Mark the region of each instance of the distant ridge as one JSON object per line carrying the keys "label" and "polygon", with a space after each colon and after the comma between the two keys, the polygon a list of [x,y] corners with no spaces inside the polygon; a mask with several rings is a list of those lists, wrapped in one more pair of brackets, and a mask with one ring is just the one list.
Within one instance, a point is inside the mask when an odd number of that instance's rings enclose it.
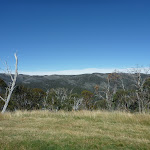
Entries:
{"label": "distant ridge", "polygon": [[[76,92],[80,93],[83,90],[87,90],[94,91],[94,87],[95,85],[99,85],[102,88],[107,81],[107,77],[108,73],[93,73],[91,74],[72,75],[29,75],[19,74],[17,80],[17,85],[22,85],[33,88],[40,88],[46,91],[47,89],[63,87],[65,88],[72,89]],[[125,86],[129,88],[130,87],[132,82],[132,78],[127,74],[125,73],[123,73],[121,74],[124,79]],[[0,78],[4,80],[7,84],[10,82],[10,78],[8,75],[0,73]],[[150,75],[146,75],[144,76],[148,76]]]}

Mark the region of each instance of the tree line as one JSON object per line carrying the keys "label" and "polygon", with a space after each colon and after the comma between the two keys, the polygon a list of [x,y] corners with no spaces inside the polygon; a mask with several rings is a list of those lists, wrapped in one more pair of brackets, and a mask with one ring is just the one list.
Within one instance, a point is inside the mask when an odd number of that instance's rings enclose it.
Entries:
{"label": "tree line", "polygon": [[[118,73],[114,72],[107,75],[107,81],[101,88],[98,84],[93,87],[93,92],[86,90],[84,90],[80,93],[74,93],[73,90],[64,88],[49,89],[46,92],[41,89],[37,88],[30,88],[23,85],[20,85],[15,88],[10,101],[7,109],[11,111],[18,110],[34,110],[41,109],[55,111],[64,110],[68,111],[75,110],[83,110],[81,109],[88,110],[107,110],[111,111],[116,110],[123,111],[138,112],[142,113],[143,112],[149,112],[150,108],[150,78],[145,76],[141,72],[129,74],[133,77],[132,88],[128,88],[124,83],[124,79],[123,78],[122,73]],[[5,89],[8,85],[2,80],[0,80],[1,92],[0,96],[5,98]],[[5,101],[0,101],[0,107],[2,110]]]}

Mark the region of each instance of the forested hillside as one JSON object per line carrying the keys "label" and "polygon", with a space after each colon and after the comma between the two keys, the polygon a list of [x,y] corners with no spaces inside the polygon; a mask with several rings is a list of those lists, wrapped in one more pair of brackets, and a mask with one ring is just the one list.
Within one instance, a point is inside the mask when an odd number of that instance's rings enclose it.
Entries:
{"label": "forested hillside", "polygon": [[[46,109],[58,111],[63,109],[68,111],[73,110],[79,110],[84,109],[89,110],[100,109],[115,110],[132,111],[145,112],[149,111],[150,105],[150,81],[149,74],[135,73],[114,73],[107,74],[102,74],[98,73],[78,75],[68,75],[32,76],[19,74],[17,80],[17,84],[14,91],[9,104],[8,110],[20,110],[28,109],[26,110],[41,109]],[[6,86],[9,85],[10,80],[9,76],[4,74],[0,74],[1,83],[0,86],[0,93],[3,98],[6,95],[5,90]],[[3,101],[1,101],[0,104],[1,110],[3,105]]]}
{"label": "forested hillside", "polygon": [[[45,91],[52,88],[62,88],[73,89],[73,91],[81,93],[82,90],[89,90],[92,92],[94,91],[94,87],[97,85],[101,86],[99,87],[104,87],[107,82],[107,78],[109,74],[95,73],[91,74],[73,75],[54,75],[36,76],[31,76],[27,75],[19,74],[17,80],[17,85],[23,85],[27,87],[35,88],[39,88]],[[128,74],[123,73],[121,74],[120,72],[120,77],[123,79],[124,83],[124,85],[128,88],[132,88],[133,86],[133,81],[134,83],[132,76],[131,76]],[[10,76],[5,74],[0,74],[0,78],[4,80],[7,83],[11,82],[10,81]],[[145,77],[149,77],[149,75],[144,75],[144,74],[141,76]],[[121,86],[121,84],[118,84],[118,86]]]}

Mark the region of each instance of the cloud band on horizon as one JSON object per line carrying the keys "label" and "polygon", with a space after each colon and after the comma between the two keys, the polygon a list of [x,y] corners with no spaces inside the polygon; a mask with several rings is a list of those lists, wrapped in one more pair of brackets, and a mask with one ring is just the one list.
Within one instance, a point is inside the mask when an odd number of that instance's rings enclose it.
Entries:
{"label": "cloud band on horizon", "polygon": [[53,71],[34,71],[36,72],[32,71],[34,72],[26,71],[20,71],[19,74],[34,75],[77,75],[84,74],[99,73],[111,73],[115,71],[116,70],[120,72],[127,72],[127,69],[117,69],[113,68],[107,69],[91,68],[89,68],[85,69],[71,70]]}

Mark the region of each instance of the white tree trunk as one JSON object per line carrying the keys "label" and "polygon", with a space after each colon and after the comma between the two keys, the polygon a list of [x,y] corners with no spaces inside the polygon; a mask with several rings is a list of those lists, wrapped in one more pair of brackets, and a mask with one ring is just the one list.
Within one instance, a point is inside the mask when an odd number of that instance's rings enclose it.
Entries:
{"label": "white tree trunk", "polygon": [[15,73],[13,78],[10,72],[8,72],[11,77],[12,82],[10,87],[8,87],[8,94],[6,99],[4,100],[5,102],[4,106],[1,113],[3,114],[5,112],[11,97],[13,90],[14,90],[17,77],[18,73],[18,59],[16,54],[14,54],[16,61],[16,66],[15,64],[16,69],[15,67]]}

